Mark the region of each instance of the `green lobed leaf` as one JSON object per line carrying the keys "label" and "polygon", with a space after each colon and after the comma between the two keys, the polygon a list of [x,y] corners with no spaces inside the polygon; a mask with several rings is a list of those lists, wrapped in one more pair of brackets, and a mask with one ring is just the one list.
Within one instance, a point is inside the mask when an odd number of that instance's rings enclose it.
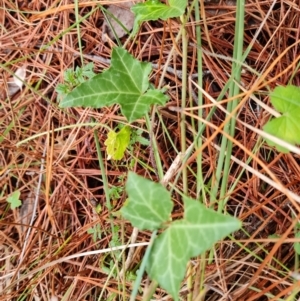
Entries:
{"label": "green lobed leaf", "polygon": [[109,157],[115,160],[121,160],[124,156],[125,151],[128,146],[130,142],[130,136],[131,132],[129,126],[124,126],[117,134],[115,131],[111,131],[108,133],[108,137],[105,141],[104,143],[107,147],[106,151]]}
{"label": "green lobed leaf", "polygon": [[99,108],[116,104],[120,104],[122,112],[129,122],[133,121],[144,116],[147,112],[151,104],[158,104],[163,105],[169,98],[158,90],[152,90],[146,91],[149,87],[149,82],[148,77],[151,71],[151,64],[138,61],[122,48],[118,47],[113,49],[111,62],[111,66],[109,69],[87,81],[76,88],[64,98],[60,104],[60,108],[78,106]]}
{"label": "green lobed leaf", "polygon": [[15,209],[21,206],[22,204],[19,198],[20,196],[20,191],[16,190],[18,191],[14,191],[11,195],[7,197],[7,202],[10,203],[11,207],[11,209]]}
{"label": "green lobed leaf", "polygon": [[270,95],[271,101],[271,102],[276,110],[282,113],[291,112],[295,110],[299,110],[300,108],[300,90],[297,86],[289,85],[285,87],[284,86],[280,86],[276,87]]}
{"label": "green lobed leaf", "polygon": [[[300,89],[292,85],[284,87],[280,86],[275,88],[273,92],[270,94],[271,102],[275,108],[277,110],[282,113],[282,117],[274,118],[267,122],[263,128],[266,132],[292,144],[300,144],[300,125],[299,121],[300,111]],[[287,149],[267,139],[267,143],[272,146],[275,146],[278,150],[287,154],[288,150]]]}
{"label": "green lobed leaf", "polygon": [[[300,109],[292,113],[284,115],[278,118],[275,118],[267,122],[263,128],[266,132],[279,138],[289,143],[294,144],[300,144],[300,123],[296,121],[300,115]],[[289,150],[270,140],[266,139],[267,143],[271,146],[275,146],[277,150],[284,153],[288,153]]]}
{"label": "green lobed leaf", "polygon": [[185,214],[183,219],[172,223],[169,228],[156,238],[152,247],[149,260],[146,267],[147,272],[151,279],[156,280],[160,286],[167,290],[175,300],[179,300],[178,296],[181,283],[184,277],[188,261],[192,258],[201,254],[212,247],[219,240],[241,227],[241,222],[233,217],[220,214],[212,210],[208,209],[197,201],[186,198],[184,201]]}
{"label": "green lobed leaf", "polygon": [[131,9],[135,15],[134,25],[132,34],[135,35],[138,31],[139,26],[141,22],[160,19],[165,20],[169,18],[177,17],[181,16],[184,12],[186,8],[187,4],[187,0],[170,0],[168,5],[166,5],[157,0],[150,0],[143,3],[139,3],[133,6]]}
{"label": "green lobed leaf", "polygon": [[170,217],[173,206],[170,194],[161,184],[150,181],[132,172],[129,172],[126,184],[126,189],[129,199],[126,204],[122,207],[121,212],[122,216],[130,221],[134,227],[144,230],[145,229],[153,231],[161,227]]}

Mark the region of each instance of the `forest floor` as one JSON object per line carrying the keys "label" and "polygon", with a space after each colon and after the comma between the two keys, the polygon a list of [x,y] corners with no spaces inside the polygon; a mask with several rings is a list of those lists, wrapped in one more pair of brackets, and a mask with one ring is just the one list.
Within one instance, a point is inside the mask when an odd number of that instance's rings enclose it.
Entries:
{"label": "forest floor", "polygon": [[[101,1],[80,1],[78,11],[74,2],[69,0],[27,1],[14,1],[2,0],[0,7],[0,53],[1,59],[0,102],[0,300],[129,300],[136,273],[145,252],[145,247],[141,246],[135,249],[124,278],[120,272],[128,255],[127,250],[118,261],[116,252],[88,255],[84,253],[126,244],[130,241],[134,228],[117,214],[127,198],[124,187],[129,169],[155,182],[159,182],[150,136],[156,140],[164,175],[183,148],[181,113],[168,108],[181,106],[183,78],[178,71],[182,70],[184,53],[181,39],[175,41],[181,25],[179,18],[144,22],[135,38],[129,41],[127,34],[119,39],[120,46],[126,44],[126,50],[138,60],[158,64],[149,77],[155,87],[162,83],[169,98],[166,106],[153,109],[151,134],[143,117],[132,124],[133,134],[130,146],[121,160],[108,159],[105,143],[109,128],[114,129],[127,123],[118,105],[97,109],[76,107],[64,109],[59,108],[58,84],[64,83],[64,72],[93,62],[95,74],[109,68],[112,49],[119,43],[105,36],[103,24],[105,17],[99,5],[108,3]],[[194,153],[186,163],[188,195],[217,210],[219,201],[226,200],[223,210],[243,221],[243,228],[217,244],[213,252],[193,259],[188,278],[192,281],[192,294],[184,281],[180,293],[180,300],[186,300],[192,296],[192,300],[297,300],[300,296],[298,247],[300,208],[297,197],[300,193],[300,153],[282,153],[267,144],[255,129],[261,130],[271,116],[265,106],[272,109],[269,94],[277,86],[300,85],[299,57],[300,49],[300,8],[298,0],[246,0],[244,26],[244,48],[252,46],[244,61],[249,68],[242,68],[236,120],[229,171],[221,173],[221,177],[227,176],[225,192],[219,187],[214,201],[210,190],[215,187],[224,123],[227,116],[222,109],[232,100],[224,87],[231,77],[234,51],[236,18],[236,3],[226,1],[200,1],[201,20],[196,22],[193,12],[185,25],[188,41],[186,60],[188,73],[185,129],[185,143],[187,148],[195,139],[195,125],[199,122],[191,113],[199,108],[197,98],[202,91],[202,118],[206,118],[215,106],[215,111],[206,124],[202,134],[201,163]],[[95,133],[99,141],[114,215],[108,210],[99,163]],[[182,200],[179,193],[173,191],[172,196],[175,205],[172,215],[173,220],[183,216]],[[173,300],[164,289],[156,288],[152,300]],[[151,233],[147,231],[138,231],[135,243],[149,242]],[[142,296],[149,283],[145,273],[137,300],[143,300]],[[201,48],[196,46],[196,29],[201,28]],[[178,191],[185,190],[181,176],[174,184]],[[201,80],[193,77],[200,65],[203,73]],[[202,173],[202,192],[199,191],[199,165]],[[202,65],[196,56],[199,48],[202,52]],[[162,73],[166,63],[173,71]],[[89,126],[92,121],[106,126]],[[75,22],[82,18],[78,27]],[[22,205],[17,207],[18,198]],[[16,74],[25,82],[19,81]]]}

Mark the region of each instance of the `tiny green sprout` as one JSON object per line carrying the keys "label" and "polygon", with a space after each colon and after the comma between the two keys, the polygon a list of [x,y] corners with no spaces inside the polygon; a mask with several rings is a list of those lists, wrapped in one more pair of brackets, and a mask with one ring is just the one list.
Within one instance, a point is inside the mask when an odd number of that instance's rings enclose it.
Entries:
{"label": "tiny green sprout", "polygon": [[131,134],[130,145],[133,145],[138,142],[139,143],[144,146],[148,146],[150,145],[150,141],[142,136],[143,131],[140,129],[133,129],[132,131],[131,129]]}
{"label": "tiny green sprout", "polygon": [[11,209],[15,209],[21,206],[22,204],[19,198],[20,196],[20,191],[16,190],[18,191],[14,191],[7,199],[7,202],[10,203]]}
{"label": "tiny green sprout", "polygon": [[82,67],[77,66],[75,70],[71,69],[67,69],[64,73],[64,83],[60,84],[57,85],[56,89],[55,89],[61,99],[70,93],[73,89],[77,87],[81,84],[92,78],[96,75],[93,70],[94,66],[93,62],[88,64]]}
{"label": "tiny green sprout", "polygon": [[95,209],[96,213],[99,214],[101,213],[102,209],[102,208],[101,204],[97,204],[96,208]]}
{"label": "tiny green sprout", "polygon": [[121,198],[121,194],[123,193],[124,189],[124,187],[120,186],[112,186],[109,190],[109,196],[111,199],[115,199],[116,200]]}
{"label": "tiny green sprout", "polygon": [[102,238],[102,233],[100,224],[97,224],[87,230],[87,233],[92,235],[92,238],[94,242],[96,242]]}

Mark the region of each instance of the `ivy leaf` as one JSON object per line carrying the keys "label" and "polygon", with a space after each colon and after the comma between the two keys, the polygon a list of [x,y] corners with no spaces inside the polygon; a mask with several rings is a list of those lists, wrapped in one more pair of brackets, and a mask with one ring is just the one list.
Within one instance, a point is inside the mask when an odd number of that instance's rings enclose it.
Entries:
{"label": "ivy leaf", "polygon": [[151,71],[151,64],[138,61],[122,48],[118,47],[113,49],[111,63],[111,67],[107,70],[85,82],[76,88],[65,97],[60,104],[61,108],[78,106],[99,108],[116,104],[120,104],[122,112],[129,122],[133,121],[144,116],[149,109],[150,105],[155,104],[163,105],[169,98],[158,90],[148,90],[150,84],[148,78]]}
{"label": "ivy leaf", "polygon": [[147,229],[148,230],[155,230],[161,227],[170,217],[173,206],[170,194],[161,184],[153,182],[135,174],[134,172],[129,172],[126,184],[126,192],[128,193],[129,199],[126,204],[122,207],[121,212],[124,218],[129,220],[133,226],[138,228],[141,230]]}
{"label": "ivy leaf", "polygon": [[20,196],[20,191],[16,190],[18,191],[14,191],[11,195],[7,197],[7,202],[10,203],[11,207],[11,209],[15,209],[21,206],[22,204],[19,198]]}
{"label": "ivy leaf", "polygon": [[[266,132],[279,138],[289,143],[294,144],[300,144],[300,125],[299,121],[300,111],[300,88],[291,85],[284,87],[280,86],[275,88],[273,92],[270,94],[271,102],[276,110],[282,113],[282,117],[274,118],[267,122],[263,128]],[[275,146],[277,150],[286,153],[290,152],[287,149],[267,139],[267,143],[271,146]]]}
{"label": "ivy leaf", "polygon": [[130,136],[131,132],[129,126],[124,126],[117,134],[115,131],[111,131],[108,133],[108,137],[105,141],[104,143],[107,147],[106,151],[109,157],[108,159],[112,158],[112,159],[116,160],[120,160],[124,157],[124,153],[130,142]]}
{"label": "ivy leaf", "polygon": [[241,222],[233,217],[220,214],[212,210],[208,209],[197,201],[186,198],[184,201],[185,214],[183,219],[172,223],[167,230],[157,237],[154,242],[146,268],[147,272],[151,279],[156,280],[162,288],[166,289],[172,296],[175,300],[179,300],[178,296],[181,283],[184,277],[188,261],[192,258],[201,254],[212,247],[216,242],[232,232],[240,228]]}
{"label": "ivy leaf", "polygon": [[181,16],[184,12],[187,5],[187,0],[169,0],[169,5],[166,5],[157,0],[150,0],[143,3],[139,3],[131,8],[135,15],[135,20],[132,34],[135,35],[138,31],[139,26],[141,22],[145,21],[156,20],[160,19],[165,20],[169,18],[177,17]]}

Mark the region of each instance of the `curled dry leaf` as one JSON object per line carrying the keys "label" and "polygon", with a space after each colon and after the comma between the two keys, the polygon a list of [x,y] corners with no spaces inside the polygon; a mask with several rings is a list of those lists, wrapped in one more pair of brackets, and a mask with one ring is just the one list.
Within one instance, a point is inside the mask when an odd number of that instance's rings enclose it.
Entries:
{"label": "curled dry leaf", "polygon": [[[102,37],[103,43],[108,41],[107,35],[112,40],[116,39],[116,37],[120,38],[127,34],[127,33],[124,29],[119,23],[121,23],[128,31],[132,30],[134,22],[134,15],[130,8],[136,3],[142,1],[140,0],[136,1],[129,1],[121,3],[114,5],[109,5],[107,9],[108,11],[107,16],[108,22],[105,18],[102,28],[102,33],[103,31]],[[110,13],[114,18],[109,15]],[[116,18],[119,22],[115,21]]]}
{"label": "curled dry leaf", "polygon": [[18,89],[22,89],[23,85],[26,75],[26,67],[24,66],[22,67],[17,69],[16,73],[15,71],[15,76],[13,77],[13,81],[16,86],[20,88]]}
{"label": "curled dry leaf", "polygon": [[24,65],[16,70],[15,75],[13,78],[8,80],[7,85],[4,82],[2,86],[1,84],[0,91],[0,95],[1,99],[5,99],[7,97],[11,97],[15,94],[20,90],[22,89],[26,75],[26,66]]}
{"label": "curled dry leaf", "polygon": [[29,224],[30,226],[31,219],[33,214],[35,197],[33,192],[31,191],[25,199],[23,200],[22,205],[19,212],[19,221],[21,225],[21,234],[23,234],[25,238],[25,234],[25,233],[28,228]]}
{"label": "curled dry leaf", "polygon": [[69,156],[69,152],[77,149],[76,143],[77,135],[74,133],[70,133],[68,136],[68,138],[64,138],[63,136],[57,136],[55,139],[54,149],[53,154],[54,159],[56,162],[56,163],[61,160],[68,160]]}

